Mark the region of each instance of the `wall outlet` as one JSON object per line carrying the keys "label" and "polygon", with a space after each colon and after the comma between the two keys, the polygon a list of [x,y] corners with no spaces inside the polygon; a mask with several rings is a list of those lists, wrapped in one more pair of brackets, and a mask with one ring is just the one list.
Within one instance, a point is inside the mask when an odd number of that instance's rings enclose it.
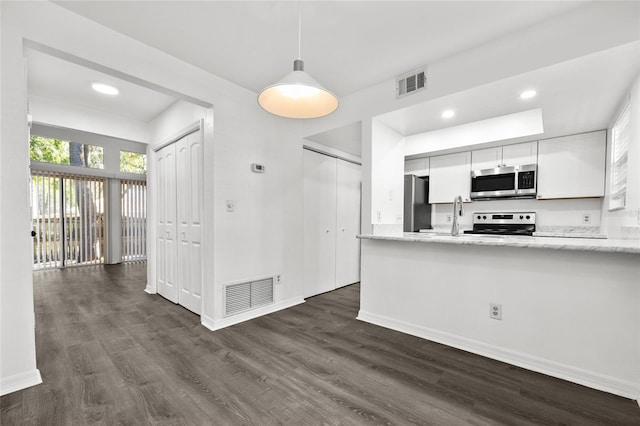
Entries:
{"label": "wall outlet", "polygon": [[226,203],[226,211],[229,212],[233,212],[235,208],[235,205],[233,200],[227,200]]}
{"label": "wall outlet", "polygon": [[279,273],[277,276],[276,274],[275,280],[275,284],[277,285],[281,284],[282,281],[281,276]]}
{"label": "wall outlet", "polygon": [[490,303],[490,318],[498,320],[502,320],[502,307],[500,304]]}
{"label": "wall outlet", "polygon": [[382,213],[381,211],[377,211],[377,221],[379,224],[382,220]]}
{"label": "wall outlet", "polygon": [[591,224],[592,219],[592,215],[588,213],[583,213],[582,218],[582,223],[585,224]]}
{"label": "wall outlet", "polygon": [[397,214],[396,217],[396,223],[401,224],[399,223],[403,223],[403,215],[401,214]]}
{"label": "wall outlet", "polygon": [[447,214],[446,219],[447,223],[452,223],[452,214]]}

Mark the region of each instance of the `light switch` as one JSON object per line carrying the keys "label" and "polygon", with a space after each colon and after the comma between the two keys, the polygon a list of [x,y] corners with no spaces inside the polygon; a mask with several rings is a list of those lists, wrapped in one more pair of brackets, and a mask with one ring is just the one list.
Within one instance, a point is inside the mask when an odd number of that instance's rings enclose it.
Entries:
{"label": "light switch", "polygon": [[234,202],[233,200],[227,200],[226,203],[226,208],[227,212],[233,212],[235,207]]}

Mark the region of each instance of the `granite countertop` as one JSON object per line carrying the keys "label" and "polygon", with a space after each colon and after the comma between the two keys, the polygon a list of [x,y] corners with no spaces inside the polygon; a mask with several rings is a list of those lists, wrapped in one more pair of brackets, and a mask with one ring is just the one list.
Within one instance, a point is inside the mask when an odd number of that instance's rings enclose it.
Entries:
{"label": "granite countertop", "polygon": [[405,233],[371,234],[359,235],[358,238],[365,239],[399,241],[426,243],[459,244],[466,245],[501,246],[513,247],[570,250],[603,252],[614,252],[640,254],[640,240],[607,239],[595,238],[574,238],[552,237],[520,236],[503,236],[468,234],[461,234],[455,237],[448,234],[428,232],[429,233]]}

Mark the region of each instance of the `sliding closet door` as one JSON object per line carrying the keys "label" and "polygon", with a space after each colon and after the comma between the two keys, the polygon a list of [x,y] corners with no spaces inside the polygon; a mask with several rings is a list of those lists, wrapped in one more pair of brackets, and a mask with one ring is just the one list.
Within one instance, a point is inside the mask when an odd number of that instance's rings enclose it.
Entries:
{"label": "sliding closet door", "polygon": [[336,159],[304,149],[303,153],[304,157],[304,297],[308,297],[335,289],[336,267],[335,262],[336,246]]}
{"label": "sliding closet door", "polygon": [[202,178],[201,155],[201,132],[197,131],[180,139],[176,144],[177,168],[177,193],[178,243],[178,277],[179,293],[178,298],[181,305],[194,312],[200,314],[201,310],[202,279],[201,248],[202,217],[201,188]]}
{"label": "sliding closet door", "polygon": [[162,149],[157,152],[157,238],[157,257],[156,261],[157,275],[157,291],[161,295],[174,303],[178,303],[177,267],[176,218],[176,145],[172,144]]}

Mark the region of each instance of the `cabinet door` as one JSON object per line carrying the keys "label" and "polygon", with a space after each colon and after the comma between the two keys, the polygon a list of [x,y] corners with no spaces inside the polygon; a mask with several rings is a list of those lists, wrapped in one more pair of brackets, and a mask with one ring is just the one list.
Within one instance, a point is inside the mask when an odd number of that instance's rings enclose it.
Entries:
{"label": "cabinet door", "polygon": [[588,133],[539,141],[537,191],[539,199],[567,198],[604,197],[606,152],[606,131]]}
{"label": "cabinet door", "polygon": [[429,176],[429,158],[418,158],[420,159],[405,160],[405,174],[412,174],[420,177]]}
{"label": "cabinet door", "polygon": [[177,248],[176,235],[177,231],[176,218],[176,154],[175,143],[158,151],[156,159],[157,219],[157,239],[156,276],[158,293],[174,303],[178,303],[177,264]]}
{"label": "cabinet door", "polygon": [[201,200],[202,184],[201,149],[201,132],[199,131],[184,137],[176,142],[177,188],[178,259],[177,268],[178,276],[179,304],[193,312],[199,314],[201,310],[202,276],[201,247],[202,211]]}
{"label": "cabinet door", "polygon": [[431,157],[430,166],[429,199],[429,203],[452,203],[457,195],[461,195],[464,201],[469,201],[470,191],[471,151],[464,152],[433,157]]}
{"label": "cabinet door", "polygon": [[471,170],[479,170],[492,168],[499,167],[502,161],[502,147],[495,147],[493,148],[489,148],[477,150],[472,151],[471,156],[472,163]]}
{"label": "cabinet door", "polygon": [[307,150],[303,150],[304,172],[304,297],[308,297],[335,289],[336,268],[335,264],[336,254],[336,159]]}
{"label": "cabinet door", "polygon": [[505,166],[514,166],[536,164],[537,162],[538,145],[537,141],[511,145],[502,146],[502,164]]}
{"label": "cabinet door", "polygon": [[336,254],[336,288],[360,281],[360,240],[356,237],[360,232],[361,202],[361,166],[348,162],[337,160],[337,205]]}

